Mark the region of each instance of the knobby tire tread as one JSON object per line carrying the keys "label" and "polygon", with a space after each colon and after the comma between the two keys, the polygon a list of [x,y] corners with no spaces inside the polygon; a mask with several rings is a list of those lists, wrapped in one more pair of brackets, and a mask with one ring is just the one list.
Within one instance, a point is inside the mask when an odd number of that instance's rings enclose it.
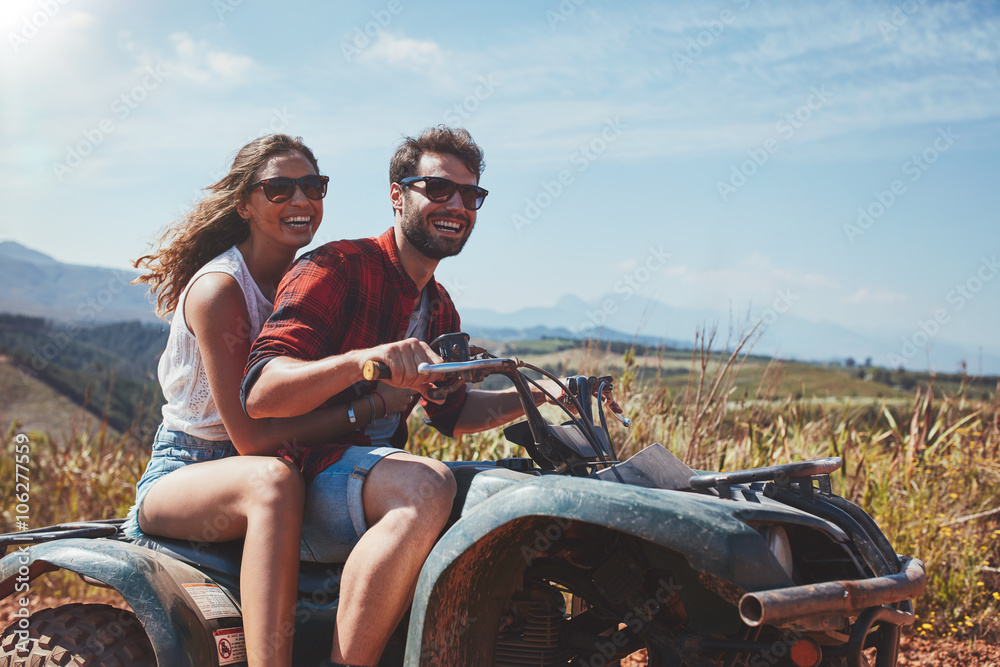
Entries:
{"label": "knobby tire tread", "polygon": [[8,627],[0,638],[0,667],[157,667],[153,648],[139,621],[132,612],[101,604],[81,604],[77,603],[36,612],[29,619],[28,653],[17,653],[16,647],[20,637],[14,631],[18,629],[17,620]]}

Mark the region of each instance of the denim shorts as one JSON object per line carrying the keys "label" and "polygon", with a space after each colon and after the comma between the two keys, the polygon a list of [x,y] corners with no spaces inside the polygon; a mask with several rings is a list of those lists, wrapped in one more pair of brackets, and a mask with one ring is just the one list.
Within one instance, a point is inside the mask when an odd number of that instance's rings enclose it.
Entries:
{"label": "denim shorts", "polygon": [[327,563],[337,563],[346,561],[347,557],[367,528],[362,501],[362,488],[367,474],[375,464],[384,458],[405,451],[391,447],[371,447],[351,446],[344,452],[341,459],[318,474],[306,490],[300,556],[302,560]]}
{"label": "denim shorts", "polygon": [[158,480],[170,473],[190,464],[221,459],[239,454],[231,441],[210,441],[181,432],[169,430],[160,425],[154,438],[151,457],[143,474],[137,484],[135,504],[130,509],[122,529],[127,537],[136,539],[145,535],[140,528],[138,522],[138,510],[145,496]]}

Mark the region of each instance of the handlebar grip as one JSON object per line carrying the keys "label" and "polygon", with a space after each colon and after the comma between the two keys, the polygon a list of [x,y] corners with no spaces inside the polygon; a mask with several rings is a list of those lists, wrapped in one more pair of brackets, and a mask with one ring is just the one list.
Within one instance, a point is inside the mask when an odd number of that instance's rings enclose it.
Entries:
{"label": "handlebar grip", "polygon": [[391,379],[391,371],[388,365],[382,362],[375,360],[367,360],[363,367],[363,376],[366,381],[386,380]]}

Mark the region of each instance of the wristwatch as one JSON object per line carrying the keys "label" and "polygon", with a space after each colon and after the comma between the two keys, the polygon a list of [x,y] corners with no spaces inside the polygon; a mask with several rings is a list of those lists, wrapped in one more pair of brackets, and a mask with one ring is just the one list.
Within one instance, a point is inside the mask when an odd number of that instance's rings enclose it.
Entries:
{"label": "wristwatch", "polygon": [[349,420],[351,424],[356,424],[357,422],[356,416],[351,403],[347,403],[347,413]]}

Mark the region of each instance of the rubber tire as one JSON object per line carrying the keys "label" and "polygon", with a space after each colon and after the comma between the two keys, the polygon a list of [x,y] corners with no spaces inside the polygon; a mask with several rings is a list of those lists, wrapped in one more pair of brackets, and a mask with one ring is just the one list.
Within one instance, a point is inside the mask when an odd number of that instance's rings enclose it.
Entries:
{"label": "rubber tire", "polygon": [[134,613],[102,604],[70,604],[61,607],[41,610],[29,617],[29,636],[25,643],[30,649],[28,653],[17,653],[16,648],[20,637],[15,631],[18,625],[17,620],[4,630],[0,644],[0,667],[47,667],[51,666],[124,667],[156,667],[155,655],[151,643]]}

